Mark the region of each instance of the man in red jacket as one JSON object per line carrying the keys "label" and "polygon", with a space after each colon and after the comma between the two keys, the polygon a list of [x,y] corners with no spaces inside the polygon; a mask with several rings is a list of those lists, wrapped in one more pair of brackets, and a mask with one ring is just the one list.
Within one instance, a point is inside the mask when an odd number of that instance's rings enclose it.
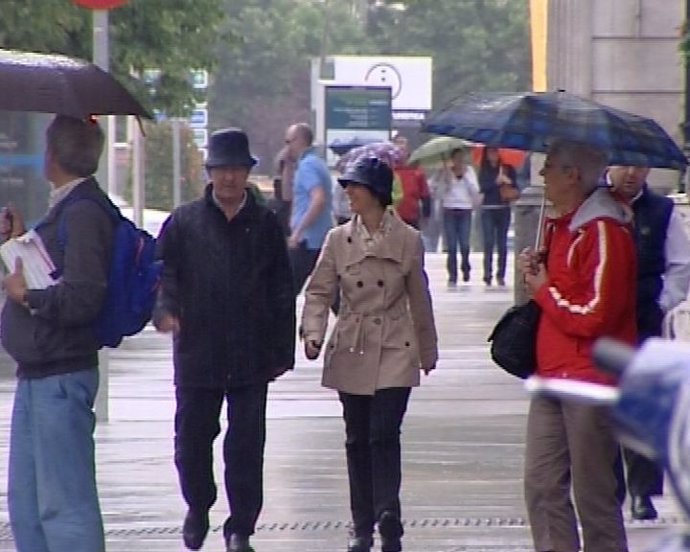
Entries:
{"label": "man in red jacket", "polygon": [[402,164],[395,168],[395,175],[400,181],[402,192],[402,198],[396,206],[396,210],[402,220],[415,228],[419,229],[420,221],[420,213],[425,218],[429,217],[431,210],[431,198],[425,174],[421,168],[406,164],[409,157],[408,139],[400,135],[393,140],[395,144],[403,151],[404,159]]}
{"label": "man in red jacket", "polygon": [[[537,374],[542,377],[568,379],[609,385],[615,383],[612,377],[597,371],[591,358],[591,349],[597,339],[605,335],[634,345],[636,338],[635,308],[636,284],[636,258],[634,242],[629,225],[630,212],[605,189],[597,189],[597,182],[606,165],[605,155],[590,146],[567,142],[552,144],[541,173],[544,178],[546,196],[552,203],[557,216],[546,223],[546,259],[530,250],[522,252],[517,263],[527,287],[543,311],[537,335]],[[525,468],[525,495],[535,550],[567,552],[583,549],[589,552],[627,552],[627,543],[620,504],[616,496],[617,482],[613,467],[618,453],[618,444],[613,434],[609,412],[605,407],[538,396],[532,399],[528,417]],[[577,520],[571,498],[571,486],[583,530],[584,547],[580,546]]]}

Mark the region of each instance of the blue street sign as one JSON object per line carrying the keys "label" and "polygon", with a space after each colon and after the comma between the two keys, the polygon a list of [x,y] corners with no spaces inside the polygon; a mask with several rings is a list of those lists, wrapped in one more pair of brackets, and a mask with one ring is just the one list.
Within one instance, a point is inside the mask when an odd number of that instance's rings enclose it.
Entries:
{"label": "blue street sign", "polygon": [[193,128],[202,128],[207,126],[208,122],[208,110],[205,108],[199,108],[193,110],[189,118],[189,126]]}

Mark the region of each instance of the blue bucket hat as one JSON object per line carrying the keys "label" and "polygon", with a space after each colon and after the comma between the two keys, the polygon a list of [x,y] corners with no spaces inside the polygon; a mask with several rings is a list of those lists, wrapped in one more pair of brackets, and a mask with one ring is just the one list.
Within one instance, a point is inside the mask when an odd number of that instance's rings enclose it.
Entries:
{"label": "blue bucket hat", "polygon": [[393,172],[389,165],[376,157],[364,157],[346,168],[345,172],[338,180],[341,186],[346,187],[351,183],[363,185],[385,206],[392,205]]}
{"label": "blue bucket hat", "polygon": [[208,156],[205,165],[207,169],[226,166],[239,167],[252,167],[257,163],[257,159],[250,154],[248,138],[245,132],[238,128],[227,128],[215,132],[211,135],[209,143]]}

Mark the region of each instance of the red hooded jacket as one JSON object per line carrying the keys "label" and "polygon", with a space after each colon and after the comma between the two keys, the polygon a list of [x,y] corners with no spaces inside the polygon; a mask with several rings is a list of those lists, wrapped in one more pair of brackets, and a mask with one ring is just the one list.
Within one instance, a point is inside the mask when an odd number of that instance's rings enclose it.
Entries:
{"label": "red hooded jacket", "polygon": [[609,337],[634,345],[636,341],[636,258],[635,247],[629,224],[631,213],[606,190],[598,189],[587,198],[576,211],[568,215],[548,221],[546,233],[548,281],[536,291],[534,299],[543,308],[537,338],[537,374],[544,377],[572,379],[596,383],[615,384],[615,378],[602,373],[593,364],[591,353],[594,342],[601,337]]}

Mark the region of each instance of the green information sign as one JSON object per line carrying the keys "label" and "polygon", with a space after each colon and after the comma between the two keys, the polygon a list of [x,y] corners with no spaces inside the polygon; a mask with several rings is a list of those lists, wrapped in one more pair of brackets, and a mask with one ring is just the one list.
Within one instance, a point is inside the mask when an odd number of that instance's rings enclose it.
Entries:
{"label": "green information sign", "polygon": [[391,131],[392,105],[391,89],[387,87],[337,86],[326,86],[325,91],[325,121],[327,129],[358,130],[382,130]]}

